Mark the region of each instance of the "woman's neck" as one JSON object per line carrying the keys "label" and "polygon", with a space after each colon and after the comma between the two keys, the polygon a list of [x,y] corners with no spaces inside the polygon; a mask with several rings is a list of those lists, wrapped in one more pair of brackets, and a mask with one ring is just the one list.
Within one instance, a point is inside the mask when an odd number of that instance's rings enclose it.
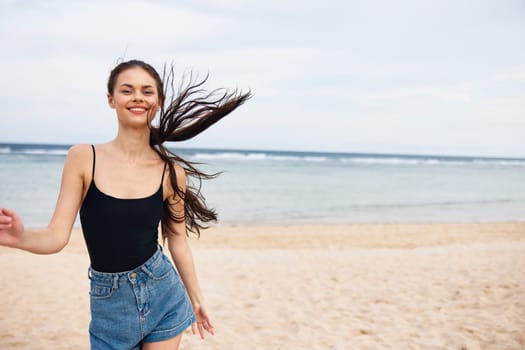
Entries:
{"label": "woman's neck", "polygon": [[124,130],[120,128],[116,137],[111,143],[112,147],[121,154],[125,156],[133,159],[142,158],[150,154],[152,150],[149,143],[150,139],[150,133],[149,129],[145,130],[130,129]]}

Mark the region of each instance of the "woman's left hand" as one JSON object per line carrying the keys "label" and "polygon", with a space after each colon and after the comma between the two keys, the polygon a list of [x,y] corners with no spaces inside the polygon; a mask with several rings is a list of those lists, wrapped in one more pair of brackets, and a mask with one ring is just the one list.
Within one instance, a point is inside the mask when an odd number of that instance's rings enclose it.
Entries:
{"label": "woman's left hand", "polygon": [[203,304],[194,304],[193,306],[197,321],[192,324],[192,333],[195,335],[198,329],[201,339],[205,339],[205,329],[209,334],[214,335],[214,328],[211,322],[208,314],[206,309]]}

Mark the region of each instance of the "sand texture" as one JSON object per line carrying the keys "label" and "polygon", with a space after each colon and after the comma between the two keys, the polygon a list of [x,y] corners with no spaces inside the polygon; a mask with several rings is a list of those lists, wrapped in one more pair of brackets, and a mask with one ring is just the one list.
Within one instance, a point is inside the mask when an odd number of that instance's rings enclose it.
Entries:
{"label": "sand texture", "polygon": [[[203,342],[188,332],[183,339],[181,349],[469,349],[525,349],[525,222],[501,223],[427,224],[381,224],[282,226],[216,227],[204,232],[200,240],[191,240],[198,273],[216,329],[216,335]],[[57,255],[42,256],[0,247],[0,349],[88,349],[89,300],[87,270],[89,263],[81,232],[75,229],[68,247]]]}

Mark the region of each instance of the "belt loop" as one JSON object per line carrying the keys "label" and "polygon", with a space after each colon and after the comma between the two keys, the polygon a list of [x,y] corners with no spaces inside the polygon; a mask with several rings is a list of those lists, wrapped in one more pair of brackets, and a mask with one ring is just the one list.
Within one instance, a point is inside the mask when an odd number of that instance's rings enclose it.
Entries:
{"label": "belt loop", "polygon": [[91,267],[90,269],[89,267],[88,272],[88,278],[91,279],[92,277]]}
{"label": "belt loop", "polygon": [[113,281],[113,289],[117,289],[118,287],[118,282],[119,278],[118,274],[115,274]]}

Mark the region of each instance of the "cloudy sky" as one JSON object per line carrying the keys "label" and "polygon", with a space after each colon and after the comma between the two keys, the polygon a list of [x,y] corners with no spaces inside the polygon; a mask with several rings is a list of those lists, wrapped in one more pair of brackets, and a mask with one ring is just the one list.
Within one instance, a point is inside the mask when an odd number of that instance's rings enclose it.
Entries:
{"label": "cloudy sky", "polygon": [[105,85],[109,72],[120,57],[142,59],[161,69],[164,63],[175,62],[179,78],[184,70],[191,69],[202,75],[210,73],[208,88],[225,87],[253,90],[255,97],[216,126],[181,146],[190,147],[461,155],[525,157],[525,2],[521,0],[404,0],[321,1],[299,0],[218,0],[158,1],[118,0],[70,1],[0,1],[0,102],[0,142],[71,143],[96,143],[110,140],[117,132],[114,111],[107,107]]}

